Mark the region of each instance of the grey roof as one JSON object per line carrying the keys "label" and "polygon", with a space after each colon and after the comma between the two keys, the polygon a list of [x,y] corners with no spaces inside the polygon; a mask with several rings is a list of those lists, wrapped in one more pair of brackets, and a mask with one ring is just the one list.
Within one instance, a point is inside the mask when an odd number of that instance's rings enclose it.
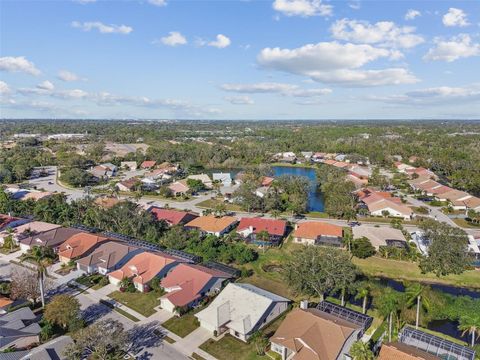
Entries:
{"label": "grey roof", "polygon": [[85,231],[73,228],[60,227],[55,229],[51,230],[22,239],[19,243],[31,246],[39,246],[56,247],[60,245],[73,235],[80,233]]}
{"label": "grey roof", "polygon": [[102,268],[108,269],[114,266],[124,258],[129,252],[135,251],[139,249],[138,247],[131,246],[125,243],[121,243],[116,241],[109,241],[102,244],[93,252],[87,256],[86,256],[76,261],[84,266],[101,265]]}
{"label": "grey roof", "polygon": [[18,360],[56,360],[65,359],[65,356],[62,356],[66,346],[73,342],[70,336],[61,336],[49,342],[31,350],[28,354],[26,354]]}
{"label": "grey roof", "polygon": [[41,329],[37,322],[39,319],[28,307],[24,307],[9,313],[0,316],[0,349],[11,343],[20,337],[37,335],[40,333]]}

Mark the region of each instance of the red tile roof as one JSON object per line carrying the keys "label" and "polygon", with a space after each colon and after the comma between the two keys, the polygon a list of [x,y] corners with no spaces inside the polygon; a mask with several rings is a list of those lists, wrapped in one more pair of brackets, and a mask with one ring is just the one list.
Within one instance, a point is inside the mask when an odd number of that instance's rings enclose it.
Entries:
{"label": "red tile roof", "polygon": [[195,300],[201,297],[201,293],[212,278],[222,278],[227,279],[231,277],[228,274],[198,265],[186,264],[178,264],[161,282],[161,286],[166,289],[171,288],[179,288],[170,292],[166,295],[163,296],[176,306],[184,306],[189,304]]}
{"label": "red tile roof", "polygon": [[241,218],[240,222],[238,226],[237,231],[241,231],[247,229],[252,226],[253,230],[253,233],[257,234],[263,231],[267,231],[269,235],[274,235],[283,236],[286,231],[287,222],[283,220],[279,220],[260,218]]}
{"label": "red tile roof", "polygon": [[[154,215],[157,220],[162,220],[166,221],[169,225],[177,225],[186,221],[192,220],[197,215],[188,212],[169,209],[165,209],[154,207],[152,207],[149,211]],[[185,219],[188,218],[189,220]]]}
{"label": "red tile roof", "polygon": [[151,168],[155,166],[156,165],[156,161],[145,161],[141,164],[141,168]]}
{"label": "red tile roof", "polygon": [[59,256],[65,258],[70,259],[74,259],[84,254],[88,251],[93,248],[97,245],[105,241],[109,240],[108,238],[88,233],[79,233],[72,236],[62,243],[59,249]]}
{"label": "red tile roof", "polygon": [[261,186],[267,186],[267,187],[271,185],[274,180],[274,178],[273,177],[269,177],[265,176],[266,177],[263,177],[261,184]]}

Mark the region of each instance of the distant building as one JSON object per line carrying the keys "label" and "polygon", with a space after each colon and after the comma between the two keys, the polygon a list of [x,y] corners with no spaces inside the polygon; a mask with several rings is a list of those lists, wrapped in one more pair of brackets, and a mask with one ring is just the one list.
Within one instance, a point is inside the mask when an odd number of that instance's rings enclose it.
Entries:
{"label": "distant building", "polygon": [[310,245],[324,245],[338,247],[343,247],[343,227],[324,222],[312,221],[308,221],[296,225],[296,227],[292,235],[295,243],[300,243]]}
{"label": "distant building", "polygon": [[161,208],[153,206],[146,210],[151,213],[158,221],[164,221],[170,226],[180,225],[184,225],[198,217],[196,214],[189,212],[172,209]]}
{"label": "distant building", "polygon": [[137,170],[137,163],[134,161],[123,161],[125,162],[121,162],[120,167],[128,170],[133,171]]}
{"label": "distant building", "polygon": [[281,243],[287,231],[287,222],[283,220],[279,220],[262,218],[254,218],[244,217],[246,218],[241,218],[238,226],[236,232],[249,241],[259,245],[265,245],[265,243],[258,238],[258,234],[262,232],[266,232],[269,238],[266,245],[277,245]]}
{"label": "distant building", "polygon": [[217,236],[221,236],[231,231],[235,226],[238,222],[237,218],[229,216],[218,217],[212,216],[200,216],[184,225],[187,229],[198,230],[205,234],[212,234]]}
{"label": "distant building", "polygon": [[143,169],[151,169],[155,167],[156,163],[156,161],[145,161],[139,166]]}
{"label": "distant building", "polygon": [[221,183],[222,185],[226,186],[230,186],[232,185],[232,181],[231,174],[229,173],[213,173],[212,175],[213,181],[217,181]]}
{"label": "distant building", "polygon": [[198,174],[194,175],[189,175],[187,178],[187,179],[198,180],[202,182],[207,189],[211,189],[212,187],[212,181],[208,175],[206,174]]}

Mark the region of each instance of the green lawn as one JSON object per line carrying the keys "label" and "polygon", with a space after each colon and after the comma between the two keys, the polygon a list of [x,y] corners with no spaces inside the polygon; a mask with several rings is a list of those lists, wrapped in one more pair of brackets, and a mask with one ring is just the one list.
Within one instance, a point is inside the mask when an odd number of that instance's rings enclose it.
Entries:
{"label": "green lawn", "polygon": [[114,308],[114,310],[127,318],[133,321],[134,322],[139,322],[140,320],[134,316],[127,312],[119,308]]}
{"label": "green lawn", "polygon": [[200,348],[219,360],[262,360],[271,359],[267,356],[257,356],[254,344],[246,344],[230,335],[225,335],[224,337],[217,341],[210,339],[201,345]]}
{"label": "green lawn", "polygon": [[328,214],[323,212],[313,211],[314,212],[309,212],[305,214],[306,217],[311,218],[329,218],[329,216]]}
{"label": "green lawn", "polygon": [[459,275],[450,275],[439,278],[434,273],[422,274],[417,264],[411,262],[386,259],[375,256],[367,259],[363,259],[353,258],[353,262],[367,275],[397,279],[447,284],[450,285],[476,288],[480,288],[480,272],[473,270],[467,271]]}
{"label": "green lawn", "polygon": [[156,312],[154,308],[160,305],[160,300],[158,299],[162,294],[162,293],[151,291],[147,293],[143,293],[137,292],[133,293],[125,292],[115,291],[107,295],[111,298],[139,313],[146,317],[153,315]]}
{"label": "green lawn", "polygon": [[199,327],[200,325],[197,319],[194,315],[194,312],[190,312],[180,317],[175,316],[162,324],[163,327],[177,335],[181,337],[185,337]]}
{"label": "green lawn", "polygon": [[454,218],[456,219],[451,219],[459,226],[465,228],[480,229],[480,224],[475,224],[464,219],[460,218]]}

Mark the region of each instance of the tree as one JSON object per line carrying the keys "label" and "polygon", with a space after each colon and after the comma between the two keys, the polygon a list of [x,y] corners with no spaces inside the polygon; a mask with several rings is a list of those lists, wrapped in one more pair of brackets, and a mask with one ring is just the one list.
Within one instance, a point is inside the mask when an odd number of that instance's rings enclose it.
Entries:
{"label": "tree", "polygon": [[416,302],[416,321],[415,326],[417,330],[419,325],[420,309],[422,308],[427,311],[430,309],[430,303],[428,297],[424,296],[429,292],[430,288],[419,283],[414,283],[406,287],[405,294],[406,298],[407,306],[410,307]]}
{"label": "tree", "polygon": [[66,183],[75,187],[83,187],[89,185],[93,180],[93,175],[82,169],[76,168],[72,168],[70,169],[66,169],[61,172],[60,180]]}
{"label": "tree", "polygon": [[[40,288],[40,284],[38,280],[37,274],[33,271],[24,269],[16,268],[12,273],[11,279],[12,278],[10,290],[10,296],[12,300],[21,299],[25,299],[31,301],[35,304],[41,296]],[[44,286],[44,290],[51,288],[51,281],[45,281]]]}
{"label": "tree", "polygon": [[358,299],[362,299],[362,314],[366,314],[368,297],[370,293],[370,287],[368,282],[361,282],[357,288],[357,293],[355,297],[358,301]]}
{"label": "tree", "polygon": [[462,316],[459,320],[459,330],[463,331],[462,336],[464,336],[468,332],[471,336],[471,346],[473,347],[475,344],[475,338],[480,336],[480,313],[472,313],[468,315]]}
{"label": "tree", "polygon": [[216,204],[215,205],[213,211],[215,216],[218,217],[224,216],[226,214],[227,210],[226,206],[224,203],[220,202]]}
{"label": "tree", "polygon": [[351,250],[352,255],[358,258],[364,259],[373,256],[376,252],[375,248],[371,243],[369,239],[365,237],[363,237],[353,240]]}
{"label": "tree", "polygon": [[399,309],[400,305],[401,295],[400,293],[394,290],[389,287],[384,289],[381,295],[374,298],[374,304],[381,316],[388,320],[388,330],[389,342],[393,341],[392,340],[392,336],[393,316]]}
{"label": "tree", "polygon": [[265,352],[268,346],[269,342],[268,338],[260,331],[255,331],[249,339],[249,343],[250,342],[254,344],[256,351],[257,356],[261,356],[265,355]]}
{"label": "tree", "polygon": [[64,329],[68,329],[69,325],[79,319],[80,315],[80,304],[78,300],[74,297],[69,295],[58,295],[53,297],[51,301],[45,306],[44,316],[45,320],[52,324],[56,324],[60,326]]}
{"label": "tree", "polygon": [[460,274],[464,272],[469,263],[469,256],[467,252],[468,240],[467,235],[463,229],[452,227],[444,223],[440,223],[430,219],[420,223],[420,228],[424,231],[425,237],[429,239],[431,244],[428,250],[428,256],[424,258],[420,261],[420,268],[423,273],[434,272],[438,277],[450,274]]}
{"label": "tree", "polygon": [[187,185],[193,193],[196,193],[205,189],[206,188],[204,184],[201,180],[195,179],[187,179]]}
{"label": "tree", "polygon": [[305,246],[293,254],[292,258],[285,266],[285,277],[287,282],[296,292],[312,296],[318,296],[323,300],[325,294],[328,293],[345,290],[349,285],[353,285],[358,271],[356,267],[350,260],[348,255],[344,252],[336,248],[309,246]]}
{"label": "tree", "polygon": [[13,236],[14,230],[11,228],[7,228],[7,236],[4,237],[4,239],[3,248],[8,250],[12,252],[16,245],[16,243]]}
{"label": "tree", "polygon": [[39,285],[42,307],[45,307],[45,291],[44,286],[45,278],[47,275],[47,269],[53,262],[55,256],[51,248],[46,247],[34,246],[30,251],[25,254],[21,261],[29,261],[35,264],[36,270],[37,278]]}
{"label": "tree", "polygon": [[105,320],[101,320],[88,327],[82,329],[71,335],[74,342],[66,347],[64,351],[64,356],[69,360],[78,360],[88,358],[103,360],[107,360],[114,359],[122,354],[122,352],[128,350],[129,344],[129,338],[122,324],[116,320],[109,319]]}
{"label": "tree", "polygon": [[360,340],[354,343],[351,347],[349,353],[352,356],[353,360],[372,360],[374,359],[374,355],[368,344]]}

